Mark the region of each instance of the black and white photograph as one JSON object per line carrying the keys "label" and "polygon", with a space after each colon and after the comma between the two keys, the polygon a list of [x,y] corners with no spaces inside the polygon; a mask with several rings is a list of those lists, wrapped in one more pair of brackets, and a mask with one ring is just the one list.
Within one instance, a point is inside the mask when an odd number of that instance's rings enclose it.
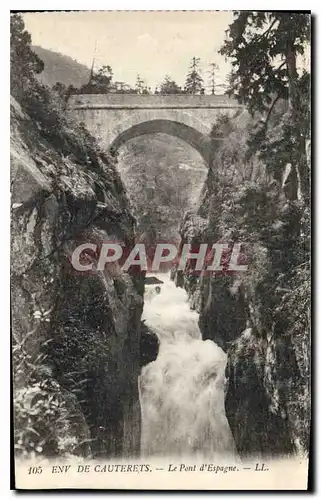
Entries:
{"label": "black and white photograph", "polygon": [[15,11],[10,14],[10,76],[11,244],[10,255],[12,394],[14,488],[18,490],[239,490],[308,490],[310,446],[311,389],[311,11],[182,10],[136,11],[112,10],[44,11]]}

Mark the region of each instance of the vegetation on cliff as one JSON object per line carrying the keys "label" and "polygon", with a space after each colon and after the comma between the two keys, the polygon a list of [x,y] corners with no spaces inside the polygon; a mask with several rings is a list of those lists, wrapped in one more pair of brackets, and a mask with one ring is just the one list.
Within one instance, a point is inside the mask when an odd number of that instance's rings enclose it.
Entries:
{"label": "vegetation on cliff", "polygon": [[116,239],[129,246],[134,242],[135,221],[130,211],[127,197],[112,157],[101,151],[83,125],[72,122],[65,117],[63,102],[36,78],[44,65],[31,49],[31,40],[19,15],[12,15],[11,20],[11,53],[12,219],[11,278],[15,443],[17,455],[39,454],[49,456],[72,454],[88,455],[133,454],[139,449],[140,420],[137,382],[140,366],[140,321],[143,285],[139,276],[93,272],[91,276],[77,276],[70,264],[70,253],[80,243],[91,241],[99,243],[108,238]]}
{"label": "vegetation on cliff", "polygon": [[[231,93],[242,102],[248,105],[248,110],[232,120],[222,115],[213,128],[213,162],[208,175],[204,197],[198,216],[185,219],[181,231],[183,241],[241,242],[249,263],[248,271],[233,277],[225,275],[198,278],[188,277],[183,281],[200,313],[200,324],[204,339],[211,338],[228,352],[228,373],[229,381],[226,399],[226,411],[239,452],[244,455],[273,455],[307,451],[309,446],[310,392],[310,235],[309,174],[310,167],[309,78],[307,67],[299,73],[295,68],[297,59],[305,51],[309,33],[309,16],[302,14],[237,12],[234,23],[230,26],[229,37],[222,51],[233,59],[234,71],[231,78]],[[281,57],[280,63],[276,66],[274,60]],[[200,225],[204,229],[199,236]]]}

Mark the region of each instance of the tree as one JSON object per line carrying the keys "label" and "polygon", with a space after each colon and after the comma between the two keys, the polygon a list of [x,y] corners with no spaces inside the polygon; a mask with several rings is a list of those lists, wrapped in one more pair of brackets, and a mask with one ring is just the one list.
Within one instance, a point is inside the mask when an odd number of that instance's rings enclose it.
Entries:
{"label": "tree", "polygon": [[219,68],[219,66],[215,63],[211,63],[210,66],[210,73],[211,71],[210,79],[211,91],[212,95],[215,95],[216,77],[216,73],[215,73]]}
{"label": "tree", "polygon": [[[265,115],[262,125],[258,130],[253,141],[254,146],[262,151],[272,168],[283,166],[285,157],[294,168],[298,185],[297,196],[307,200],[309,189],[309,171],[306,153],[306,145],[310,132],[310,122],[309,99],[310,78],[308,73],[305,69],[300,74],[298,70],[298,61],[307,49],[310,39],[310,16],[304,13],[272,12],[255,12],[244,11],[235,13],[235,19],[228,29],[229,38],[225,42],[220,52],[224,55],[232,58],[232,67],[230,94],[246,105],[251,113],[259,112]],[[268,125],[278,100],[285,100],[287,104],[287,112],[280,118],[280,126],[282,130],[282,139],[272,143],[267,140]],[[281,173],[277,172],[279,179]]]}
{"label": "tree", "polygon": [[127,83],[122,81],[118,81],[114,83],[114,84],[116,91],[116,93],[126,94],[131,93],[135,93],[135,90]]}
{"label": "tree", "polygon": [[58,95],[61,100],[63,104],[63,109],[66,109],[68,101],[71,95],[74,95],[79,93],[79,89],[70,84],[68,87],[64,84],[60,82],[56,82],[56,84],[52,87],[52,91]]}
{"label": "tree", "polygon": [[11,81],[11,91],[14,96],[19,99],[21,98],[23,94],[35,79],[35,75],[41,73],[44,68],[44,62],[31,50],[31,36],[25,29],[24,22],[20,14],[11,15],[10,24],[10,59]]}
{"label": "tree", "polygon": [[169,94],[178,94],[182,93],[182,89],[177,84],[169,75],[166,75],[164,80],[161,84],[159,93],[164,95]]}
{"label": "tree", "polygon": [[80,92],[87,93],[92,94],[90,93],[99,94],[105,94],[109,92],[111,88],[113,73],[112,69],[110,65],[104,65],[95,73],[92,72],[89,82],[81,87]]}
{"label": "tree", "polygon": [[137,93],[140,94],[147,94],[151,93],[151,89],[147,87],[147,85],[144,79],[140,77],[140,76],[139,72],[137,75],[135,87]]}
{"label": "tree", "polygon": [[187,76],[185,84],[185,88],[187,93],[192,94],[199,94],[204,93],[203,84],[204,83],[199,70],[200,58],[193,57],[192,60],[190,67],[190,71]]}

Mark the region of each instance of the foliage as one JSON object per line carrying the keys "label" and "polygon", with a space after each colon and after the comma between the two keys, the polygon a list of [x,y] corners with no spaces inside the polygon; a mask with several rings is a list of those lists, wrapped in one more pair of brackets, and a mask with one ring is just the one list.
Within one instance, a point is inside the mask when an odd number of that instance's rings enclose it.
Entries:
{"label": "foliage", "polygon": [[112,84],[113,72],[111,66],[107,65],[103,65],[97,72],[93,72],[89,81],[88,84],[83,85],[79,90],[79,93],[88,94],[104,94],[109,93]]}
{"label": "foliage", "polygon": [[216,70],[220,69],[219,68],[219,66],[215,63],[211,63],[210,66],[210,80],[211,94],[214,95],[215,95],[216,85]]}
{"label": "foliage", "polygon": [[[244,11],[235,13],[235,19],[229,28],[229,37],[221,50],[222,54],[232,58],[233,72],[232,93],[247,105],[251,113],[257,110],[266,111],[273,100],[271,96],[275,95],[288,100],[290,87],[290,64],[291,50],[295,55],[304,53],[309,37],[309,15],[300,13],[268,12],[255,12]],[[294,75],[297,81],[298,75]]]}
{"label": "foliage", "polygon": [[[215,151],[214,162],[209,173],[210,179],[214,169],[215,175],[201,210],[203,217],[208,210],[216,212],[212,214],[211,222],[216,225],[217,237],[222,237],[226,234],[234,232],[239,240],[253,244],[258,243],[267,249],[270,255],[269,259],[273,265],[271,271],[274,277],[285,273],[307,261],[309,249],[309,209],[300,201],[287,199],[284,187],[280,180],[275,180],[267,164],[263,160],[259,152],[249,154],[249,138],[256,127],[256,122],[248,115],[243,116],[243,123],[233,123],[231,119],[223,115],[217,121],[212,130],[213,140],[213,147]],[[215,196],[210,207],[207,203],[208,198],[215,189]]]}
{"label": "foliage", "polygon": [[[42,343],[42,348],[40,352],[36,349],[35,339],[40,333],[42,317],[34,315],[38,324],[34,330],[25,335],[22,341],[16,341],[13,346],[12,353],[13,360],[14,408],[14,439],[16,455],[24,457],[49,456],[72,454],[79,444],[78,439],[69,431],[68,420],[71,416],[65,402],[61,388],[53,376],[51,367],[44,350],[46,343]],[[33,349],[28,345],[31,341]]]}
{"label": "foliage", "polygon": [[113,91],[117,94],[133,94],[137,93],[137,90],[131,87],[128,83],[124,82],[115,82]]}
{"label": "foliage", "polygon": [[[245,423],[248,414],[247,405],[255,407],[255,403],[247,388],[253,370],[265,375],[259,382],[265,395],[267,408],[261,408],[265,421],[257,432],[247,428],[249,450],[251,444],[257,448],[263,440],[267,440],[265,447],[272,446],[266,429],[270,426],[270,433],[277,433],[275,416],[289,422],[282,431],[283,451],[286,443],[289,450],[293,446],[300,452],[307,450],[309,445],[309,387],[310,368],[309,364],[310,338],[309,330],[310,284],[309,263],[310,241],[310,211],[303,201],[290,198],[281,179],[277,179],[268,162],[264,160],[259,149],[255,150],[250,140],[260,118],[244,113],[238,121],[233,121],[226,116],[220,116],[212,131],[213,163],[209,172],[204,202],[200,209],[200,215],[207,218],[209,226],[204,234],[217,240],[242,242],[249,266],[247,271],[232,282],[224,277],[215,278],[211,285],[211,292],[215,299],[215,308],[201,311],[201,324],[206,325],[206,331],[218,330],[216,341],[221,342],[230,349],[230,360],[237,372],[237,377],[245,381],[243,389],[239,388],[232,398],[236,405],[237,398],[244,398],[246,409],[238,404],[237,411]],[[273,131],[274,141],[280,140],[283,129],[277,125]],[[202,291],[204,304],[209,302],[208,290],[205,285]],[[245,315],[243,327],[238,322]],[[248,340],[245,331],[252,331]],[[284,162],[289,161],[285,150]],[[239,426],[239,421],[235,421],[235,427]],[[278,121],[277,115],[271,119]],[[244,337],[240,334],[244,329]]]}
{"label": "foliage", "polygon": [[151,93],[151,89],[147,87],[147,85],[145,81],[140,75],[139,72],[137,75],[135,87],[135,90],[137,94],[149,94]]}
{"label": "foliage", "polygon": [[182,89],[177,84],[169,75],[166,75],[163,82],[161,84],[159,93],[165,95],[174,94],[178,94],[182,93]]}
{"label": "foliage", "polygon": [[[62,157],[74,159],[78,164],[95,173],[105,173],[107,165],[113,163],[112,157],[100,150],[94,138],[87,130],[83,123],[74,122],[67,117],[65,111],[67,99],[74,88],[70,86],[66,88],[62,83],[57,83],[53,92],[35,78],[34,55],[31,49],[31,37],[24,29],[24,25],[21,16],[16,15],[11,17],[13,28],[11,35],[11,43],[15,49],[12,53],[11,70],[14,75],[23,64],[27,67],[27,71],[19,81],[13,80],[11,91],[18,101],[22,108],[33,121],[41,132],[43,138],[47,140],[53,147],[57,147]],[[24,50],[19,45],[23,43],[25,45]],[[30,61],[25,60],[28,55]]]}
{"label": "foliage", "polygon": [[193,57],[192,61],[190,65],[189,73],[187,75],[185,85],[185,89],[186,93],[191,94],[204,94],[203,80],[200,74],[199,66],[200,62],[200,58]]}
{"label": "foliage", "polygon": [[54,86],[53,85],[52,90],[55,94],[56,92],[60,98],[65,104],[64,109],[68,106],[67,105],[69,99],[71,95],[74,95],[80,92],[80,90],[72,85],[67,86],[60,82],[56,82]]}
{"label": "foliage", "polygon": [[[262,175],[250,189],[244,185],[236,188],[237,203],[233,203],[234,219],[240,231],[252,241],[258,241],[268,251],[269,275],[265,281],[261,280],[260,289],[263,293],[262,297],[257,296],[255,300],[270,303],[271,310],[270,321],[281,302],[306,301],[299,291],[290,285],[294,270],[307,265],[309,258],[309,209],[307,205],[309,188],[309,160],[306,147],[310,137],[309,108],[309,75],[306,69],[299,72],[298,67],[300,59],[308,49],[310,33],[310,15],[301,13],[267,12],[236,12],[234,21],[229,28],[229,38],[220,51],[232,59],[233,68],[230,93],[246,105],[253,118],[244,131],[246,137],[241,150],[231,141],[221,148],[221,154],[229,152],[229,157],[234,162],[233,150],[250,174],[252,161],[257,164]],[[291,299],[278,293],[276,289],[280,275],[284,281],[284,289],[290,288]],[[284,181],[286,169],[291,164],[295,169],[288,169],[290,175],[295,172],[289,182],[296,188],[291,190]],[[296,316],[289,313],[287,328],[291,329]],[[307,294],[309,277],[306,273],[303,289]]]}
{"label": "foliage", "polygon": [[[20,16],[12,16],[11,20],[13,27],[11,34],[12,52],[11,71],[15,76],[22,65],[26,68],[23,78],[12,80],[12,91],[19,104],[19,119],[14,121],[22,135],[24,143],[33,153],[40,170],[45,169],[46,178],[52,178],[53,193],[63,209],[62,218],[59,222],[59,243],[63,241],[69,231],[82,231],[83,225],[92,221],[93,214],[91,201],[95,202],[95,181],[99,180],[104,183],[104,190],[109,191],[111,201],[124,190],[119,176],[115,169],[110,155],[101,151],[93,138],[82,123],[74,123],[67,118],[65,113],[66,89],[62,84],[57,84],[54,93],[36,78],[38,67],[30,46],[31,42],[30,36],[25,32],[23,22]],[[51,347],[52,341],[46,343],[41,341],[49,335],[39,335],[41,325],[22,340],[15,340],[13,348],[14,371],[15,440],[17,453],[23,455],[38,454],[51,456],[82,452],[78,437],[86,436],[89,432],[76,399],[77,390],[82,388],[83,379],[78,379],[72,384],[58,382],[57,370],[60,362],[74,363],[74,352],[78,353],[85,369],[94,369],[94,363],[99,357],[94,349],[85,351],[89,344],[82,344],[78,336],[78,350],[74,348],[74,343],[69,351],[70,339],[66,339],[69,328],[59,337],[60,330],[56,336],[51,321],[50,338],[57,338],[55,346],[56,350]],[[127,201],[124,196],[119,196],[120,204],[124,204],[124,217],[126,217]],[[87,341],[93,347],[95,328]],[[35,321],[42,321],[42,314],[35,313]],[[37,284],[39,277],[35,272],[31,279]],[[105,354],[103,341],[99,347],[99,353]],[[62,360],[59,349],[63,349],[65,355]],[[45,264],[56,260],[56,254]],[[72,376],[71,369],[66,374],[67,378]],[[61,336],[64,344],[58,346]],[[58,299],[63,296],[58,289]],[[66,390],[66,386],[71,389],[72,393]],[[35,150],[35,141],[39,142]],[[85,210],[81,210],[85,204]]]}
{"label": "foliage", "polygon": [[[231,85],[229,93],[245,104],[252,115],[257,112],[264,114],[264,119],[259,123],[250,140],[253,150],[260,149],[262,158],[268,160],[277,177],[280,178],[280,162],[284,169],[284,156],[292,164],[296,172],[298,187],[297,197],[309,200],[309,167],[306,155],[306,143],[310,138],[310,122],[309,99],[310,79],[306,67],[299,72],[299,65],[309,48],[310,34],[310,15],[302,13],[278,12],[257,12],[243,11],[235,13],[235,19],[228,31],[229,36],[221,50],[222,54],[232,59],[233,69],[230,80]],[[278,139],[273,141],[268,128],[273,111],[280,100],[287,101],[287,109],[279,114],[279,124]]]}
{"label": "foliage", "polygon": [[23,89],[28,90],[29,87],[33,85],[35,79],[35,75],[41,73],[44,67],[43,63],[40,59],[31,49],[31,35],[25,30],[24,23],[20,15],[15,14],[10,17],[11,24],[10,27],[10,59],[11,81],[11,92],[13,96],[19,100],[23,94]]}

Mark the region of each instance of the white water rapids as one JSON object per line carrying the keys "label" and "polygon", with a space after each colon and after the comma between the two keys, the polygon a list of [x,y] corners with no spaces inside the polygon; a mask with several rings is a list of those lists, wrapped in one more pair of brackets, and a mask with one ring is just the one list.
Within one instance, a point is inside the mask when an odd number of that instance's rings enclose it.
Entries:
{"label": "white water rapids", "polygon": [[159,295],[146,291],[143,318],[148,326],[157,334],[160,342],[159,353],[156,360],[143,367],[139,382],[142,417],[142,427],[141,450],[143,456],[192,456],[196,458],[214,458],[225,457],[236,458],[235,447],[224,409],[224,393],[226,354],[213,342],[209,340],[203,341],[198,326],[198,314],[190,309],[185,290],[176,287],[167,275],[157,275],[164,282]]}

